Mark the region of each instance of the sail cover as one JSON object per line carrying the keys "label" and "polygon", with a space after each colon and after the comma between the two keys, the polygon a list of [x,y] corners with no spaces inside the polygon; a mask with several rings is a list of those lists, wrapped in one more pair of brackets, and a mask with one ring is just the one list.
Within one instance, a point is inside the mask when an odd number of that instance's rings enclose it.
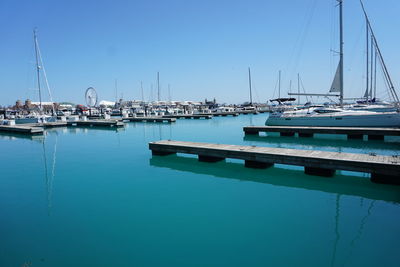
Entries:
{"label": "sail cover", "polygon": [[329,92],[339,92],[341,91],[340,82],[341,78],[340,80],[341,73],[340,70],[341,62],[339,62],[332,84]]}

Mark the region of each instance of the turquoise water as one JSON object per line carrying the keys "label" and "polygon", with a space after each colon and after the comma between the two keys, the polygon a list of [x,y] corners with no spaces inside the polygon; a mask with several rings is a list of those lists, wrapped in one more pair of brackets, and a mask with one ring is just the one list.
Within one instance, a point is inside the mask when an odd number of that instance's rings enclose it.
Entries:
{"label": "turquoise water", "polygon": [[384,141],[348,141],[342,136],[319,136],[312,138],[280,137],[276,135],[244,137],[241,127],[249,125],[263,125],[266,115],[242,115],[235,118],[214,118],[210,120],[179,120],[173,124],[130,123],[121,130],[76,128],[48,130],[45,137],[31,137],[0,135],[0,220],[0,266],[93,266],[398,266],[400,261],[400,187],[372,184],[365,173],[338,172],[332,179],[305,175],[300,167],[278,165],[267,170],[247,169],[239,159],[215,163],[198,162],[194,156],[178,155],[152,158],[147,142],[164,139],[295,148],[393,155],[400,154],[400,140],[394,138]]}

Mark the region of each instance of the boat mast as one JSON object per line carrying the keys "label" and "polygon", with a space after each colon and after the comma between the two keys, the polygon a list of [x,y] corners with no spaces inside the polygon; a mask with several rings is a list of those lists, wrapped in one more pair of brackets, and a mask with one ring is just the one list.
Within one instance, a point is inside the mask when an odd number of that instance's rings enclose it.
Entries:
{"label": "boat mast", "polygon": [[343,89],[344,84],[343,77],[343,37],[343,9],[342,11],[343,0],[336,0],[339,2],[340,18],[340,97],[339,95],[340,104],[341,108],[343,105]]}
{"label": "boat mast", "polygon": [[115,98],[116,102],[115,102],[117,105],[118,101],[118,90],[117,83],[117,79],[115,79]]}
{"label": "boat mast", "polygon": [[[300,85],[299,72],[297,75],[297,89],[299,95],[300,93]],[[300,105],[300,94],[298,97],[298,105]]]}
{"label": "boat mast", "polygon": [[160,101],[160,91],[159,76],[159,72],[157,72],[157,80],[158,94],[158,101]]}
{"label": "boat mast", "polygon": [[366,21],[366,89],[364,97],[366,97],[366,101],[368,104],[369,94],[369,31],[368,24]]}
{"label": "boat mast", "polygon": [[280,98],[281,83],[281,70],[279,70],[279,74],[278,85],[278,98]]}
{"label": "boat mast", "polygon": [[250,105],[252,105],[252,88],[251,81],[251,77],[250,66],[248,69],[248,78],[249,82],[250,98]]}
{"label": "boat mast", "polygon": [[372,101],[373,97],[373,92],[372,94],[373,87],[374,71],[373,73],[374,63],[374,47],[372,37],[369,38],[371,38],[370,49],[371,53],[370,58],[370,86],[369,95]]}
{"label": "boat mast", "polygon": [[141,90],[142,104],[144,104],[144,98],[143,85],[141,80]]}
{"label": "boat mast", "polygon": [[391,93],[392,97],[393,97],[397,107],[399,108],[400,106],[400,101],[388,71],[378,44],[373,30],[371,25],[367,14],[363,4],[362,0],[360,0],[361,6],[367,22],[367,24],[371,33],[372,40],[374,44],[375,48],[377,54],[383,69],[383,73]]}
{"label": "boat mast", "polygon": [[40,73],[39,56],[37,40],[36,30],[35,28],[33,32],[34,36],[34,43],[35,51],[36,65],[37,75],[37,79],[39,94],[39,99],[40,103],[39,107],[41,111],[42,109],[42,98],[41,94],[40,79]]}

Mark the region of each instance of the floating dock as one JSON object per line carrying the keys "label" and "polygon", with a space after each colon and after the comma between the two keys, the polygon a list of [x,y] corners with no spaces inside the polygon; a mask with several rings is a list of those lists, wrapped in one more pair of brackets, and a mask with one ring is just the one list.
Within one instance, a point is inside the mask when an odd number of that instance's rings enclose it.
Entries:
{"label": "floating dock", "polygon": [[7,132],[24,134],[33,135],[39,135],[44,133],[44,129],[40,127],[29,126],[23,125],[19,124],[21,125],[9,125],[11,126],[5,125],[0,125],[0,131],[3,132]]}
{"label": "floating dock", "polygon": [[165,123],[163,122],[169,123],[176,122],[176,118],[155,117],[154,117],[130,117],[126,118],[122,118],[119,120],[123,121],[136,122],[156,122]]}
{"label": "floating dock", "polygon": [[349,127],[317,127],[295,126],[246,126],[248,127],[243,127],[243,131],[247,134],[254,134],[258,135],[260,131],[261,132],[279,132],[281,136],[294,136],[296,132],[299,137],[313,137],[314,134],[340,134],[347,135],[348,139],[363,139],[364,135],[368,136],[368,140],[384,140],[384,136],[400,136],[400,128],[383,128]]}
{"label": "floating dock", "polygon": [[68,126],[77,126],[96,127],[123,127],[124,125],[124,123],[120,121],[116,120],[88,120],[86,121],[71,121],[67,122]]}
{"label": "floating dock", "polygon": [[165,115],[161,117],[166,118],[171,118],[182,119],[180,118],[189,119],[202,119],[200,118],[207,119],[211,119],[213,115],[209,114],[204,115],[200,114],[181,114],[179,115]]}
{"label": "floating dock", "polygon": [[324,176],[333,176],[336,170],[341,170],[370,173],[372,182],[383,183],[400,184],[400,157],[396,156],[385,156],[370,154],[360,154],[291,149],[249,146],[230,145],[203,143],[176,141],[169,141],[163,140],[149,143],[149,147],[153,155],[166,155],[178,153],[194,154],[198,156],[199,161],[210,162],[215,162],[223,160],[227,158],[240,159],[245,161],[245,166],[251,168],[265,168],[273,166],[275,164],[285,164],[290,165],[303,166],[306,174]]}

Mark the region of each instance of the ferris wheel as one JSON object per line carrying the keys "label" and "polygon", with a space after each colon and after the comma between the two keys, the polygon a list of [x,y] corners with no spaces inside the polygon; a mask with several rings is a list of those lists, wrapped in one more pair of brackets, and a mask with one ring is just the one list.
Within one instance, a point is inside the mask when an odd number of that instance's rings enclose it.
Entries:
{"label": "ferris wheel", "polygon": [[98,99],[96,90],[92,87],[88,87],[85,93],[85,97],[86,103],[88,107],[95,107],[97,104]]}

